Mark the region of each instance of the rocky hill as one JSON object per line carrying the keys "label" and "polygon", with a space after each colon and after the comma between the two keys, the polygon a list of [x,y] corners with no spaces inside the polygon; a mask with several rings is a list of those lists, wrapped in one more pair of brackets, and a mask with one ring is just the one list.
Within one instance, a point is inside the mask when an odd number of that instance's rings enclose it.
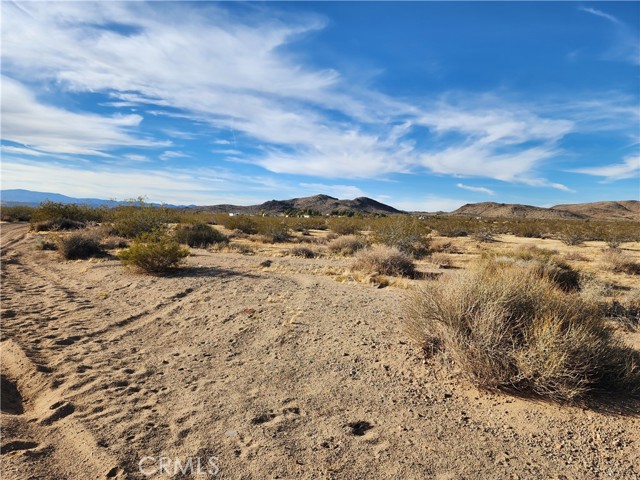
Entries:
{"label": "rocky hill", "polygon": [[452,212],[453,215],[457,215],[492,218],[552,219],[583,219],[588,218],[587,216],[569,211],[553,208],[547,208],[516,204],[509,204],[490,202],[481,202],[483,203],[467,204]]}
{"label": "rocky hill", "polygon": [[569,204],[557,205],[551,208],[556,210],[560,210],[569,212],[589,218],[603,220],[629,220],[640,221],[640,201],[634,200],[628,200],[626,201],[609,201],[575,204]]}
{"label": "rocky hill", "polygon": [[367,197],[361,197],[351,200],[342,200],[326,195],[317,195],[313,196],[285,200],[271,200],[258,205],[247,206],[219,205],[202,207],[198,207],[198,210],[218,212],[235,212],[249,214],[257,214],[261,213],[274,214],[284,213],[292,210],[317,212],[321,214],[326,214],[344,212],[353,212],[365,214],[396,214],[404,212]]}

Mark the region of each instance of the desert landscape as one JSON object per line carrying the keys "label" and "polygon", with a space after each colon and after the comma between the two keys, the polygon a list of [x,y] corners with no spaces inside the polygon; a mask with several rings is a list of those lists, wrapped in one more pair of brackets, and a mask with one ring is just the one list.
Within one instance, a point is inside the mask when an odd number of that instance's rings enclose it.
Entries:
{"label": "desert landscape", "polygon": [[[183,222],[164,224],[165,234],[175,236],[188,225],[207,219],[218,235],[205,248],[189,247],[189,255],[162,273],[148,273],[122,265],[134,240],[113,233],[122,219],[138,221],[167,211],[153,207],[122,207],[123,216],[61,230],[59,218],[36,219],[55,211],[71,217],[80,207],[51,204],[33,208],[31,225],[8,217],[26,207],[4,207],[2,226],[2,476],[7,479],[168,478],[359,478],[634,479],[640,477],[640,425],[638,404],[631,387],[625,392],[592,392],[561,400],[475,384],[452,355],[421,343],[411,332],[415,296],[474,269],[484,261],[518,257],[520,270],[543,254],[576,273],[577,288],[566,294],[608,308],[600,309],[613,336],[636,353],[640,352],[639,310],[640,278],[640,241],[614,236],[640,232],[633,218],[610,224],[608,241],[540,232],[540,239],[490,231],[522,227],[517,218],[485,219],[461,216],[319,217],[270,217],[199,212],[181,213]],[[400,274],[366,260],[388,237],[390,224],[398,246],[420,226],[418,251],[406,256],[413,268]],[[96,240],[101,250],[70,260],[65,240],[75,236]],[[241,231],[262,221],[284,226],[286,238]],[[564,230],[581,231],[585,220],[561,220]],[[201,471],[179,469],[199,457]],[[612,253],[626,262],[622,270],[612,263]],[[544,220],[527,220],[529,229],[538,228]],[[440,231],[426,226],[439,221]]]}

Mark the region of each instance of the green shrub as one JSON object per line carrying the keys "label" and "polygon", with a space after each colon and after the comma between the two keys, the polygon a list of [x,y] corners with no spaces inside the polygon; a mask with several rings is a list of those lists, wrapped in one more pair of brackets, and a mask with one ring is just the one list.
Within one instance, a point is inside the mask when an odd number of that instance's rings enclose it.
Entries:
{"label": "green shrub", "polygon": [[352,269],[369,274],[378,274],[394,276],[401,276],[414,277],[416,273],[414,261],[406,254],[395,247],[390,247],[381,245],[367,250],[363,250],[358,253],[352,265]]}
{"label": "green shrub", "polygon": [[425,256],[429,251],[429,244],[430,240],[427,235],[429,234],[430,230],[422,220],[412,216],[398,215],[379,219],[373,224],[373,238],[374,242],[388,246],[397,248],[403,252],[418,258]]}
{"label": "green shrub", "polygon": [[178,242],[182,243],[194,248],[205,248],[217,243],[226,243],[229,241],[228,237],[209,225],[202,223],[198,223],[193,225],[181,225],[176,228],[175,235]]}
{"label": "green shrub", "polygon": [[329,218],[327,221],[328,228],[334,232],[340,235],[351,235],[359,233],[360,231],[364,229],[364,225],[361,219],[345,217],[338,217],[336,218]]}
{"label": "green shrub", "polygon": [[254,234],[258,233],[258,226],[256,220],[251,217],[244,215],[231,217],[227,215],[226,217],[219,217],[218,219],[219,223],[226,227],[227,229],[232,230],[238,230],[246,234]]}
{"label": "green shrub", "polygon": [[11,206],[1,206],[0,220],[10,222],[23,221],[30,221],[34,211],[34,207],[23,205],[15,205]]}
{"label": "green shrub", "polygon": [[623,392],[638,392],[640,385],[639,354],[622,345],[597,310],[583,302],[578,295],[563,292],[552,281],[516,264],[503,264],[488,260],[476,269],[445,276],[442,280],[423,285],[409,304],[410,319],[408,323],[410,334],[424,346],[446,354],[463,374],[480,388],[518,392],[560,401],[578,401],[595,390],[618,389]]}
{"label": "green shrub", "polygon": [[158,207],[148,206],[144,204],[126,205],[116,207],[111,214],[113,219],[111,233],[126,238],[132,239],[146,233],[150,233],[165,228],[166,224],[176,220],[176,212],[164,207]]}
{"label": "green shrub", "polygon": [[286,223],[283,219],[275,218],[265,217],[258,220],[257,225],[257,233],[264,236],[268,242],[288,242],[291,238],[290,230]]}
{"label": "green shrub", "polygon": [[92,236],[85,234],[74,233],[69,235],[59,237],[57,241],[57,248],[63,258],[70,260],[79,259],[84,259],[103,254],[103,251],[99,243],[98,239]]}
{"label": "green shrub", "polygon": [[122,250],[118,255],[124,265],[134,267],[147,273],[158,274],[164,273],[177,267],[189,254],[189,250],[183,247],[173,238],[165,232],[159,231],[157,232],[145,233],[136,238],[128,249]]}
{"label": "green shrub", "polygon": [[80,222],[101,222],[107,213],[108,209],[101,207],[94,207],[72,203],[66,204],[48,201],[44,201],[32,212],[31,219],[32,222],[58,221],[64,219]]}

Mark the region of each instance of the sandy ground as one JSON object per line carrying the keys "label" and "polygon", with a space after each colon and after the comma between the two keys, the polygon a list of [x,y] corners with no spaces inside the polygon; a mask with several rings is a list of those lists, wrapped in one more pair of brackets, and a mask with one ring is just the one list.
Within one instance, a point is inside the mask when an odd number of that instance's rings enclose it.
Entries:
{"label": "sandy ground", "polygon": [[2,479],[205,478],[194,469],[173,476],[176,460],[201,459],[201,472],[212,478],[245,479],[542,479],[640,479],[640,421],[637,415],[558,406],[476,391],[433,360],[425,360],[403,330],[403,307],[410,289],[392,287],[380,289],[358,282],[339,283],[322,269],[346,267],[348,260],[335,258],[305,259],[273,256],[271,267],[259,266],[268,256],[196,251],[182,272],[162,278],[134,274],[112,258],[83,261],[60,261],[56,252],[36,251],[26,225],[2,224],[2,442]]}

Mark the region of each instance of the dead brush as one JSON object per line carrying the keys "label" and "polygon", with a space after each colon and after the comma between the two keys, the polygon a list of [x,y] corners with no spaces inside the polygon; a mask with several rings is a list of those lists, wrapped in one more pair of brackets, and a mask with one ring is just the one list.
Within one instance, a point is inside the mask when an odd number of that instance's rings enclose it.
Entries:
{"label": "dead brush", "polygon": [[377,274],[393,276],[403,276],[412,278],[416,276],[415,264],[411,258],[397,248],[384,246],[380,245],[368,250],[363,250],[358,253],[352,265],[352,269],[358,271],[369,274]]}
{"label": "dead brush", "polygon": [[350,235],[346,236],[339,237],[330,241],[327,246],[328,251],[332,253],[344,256],[348,256],[353,255],[357,252],[368,247],[369,245],[364,236]]}
{"label": "dead brush", "polygon": [[576,402],[587,398],[591,392],[611,390],[630,393],[640,393],[640,355],[622,344],[597,310],[584,303],[577,294],[563,292],[553,282],[518,264],[505,264],[489,260],[481,263],[476,269],[445,275],[442,280],[423,284],[409,302],[407,327],[410,335],[424,347],[437,346],[473,384],[483,389],[506,391],[564,402]]}
{"label": "dead brush", "polygon": [[442,253],[457,254],[461,253],[460,249],[449,239],[445,238],[436,238],[431,240],[430,246],[430,250],[435,253]]}
{"label": "dead brush", "polygon": [[302,246],[297,246],[288,251],[291,256],[292,256],[310,259],[311,258],[315,258],[319,254],[310,248]]}
{"label": "dead brush", "polygon": [[610,270],[617,273],[623,273],[631,275],[640,275],[640,262],[638,262],[629,254],[619,249],[614,248],[610,248],[603,251],[601,259]]}
{"label": "dead brush", "polygon": [[451,258],[449,254],[444,253],[434,252],[428,257],[429,261],[440,268],[453,268],[453,263]]}

